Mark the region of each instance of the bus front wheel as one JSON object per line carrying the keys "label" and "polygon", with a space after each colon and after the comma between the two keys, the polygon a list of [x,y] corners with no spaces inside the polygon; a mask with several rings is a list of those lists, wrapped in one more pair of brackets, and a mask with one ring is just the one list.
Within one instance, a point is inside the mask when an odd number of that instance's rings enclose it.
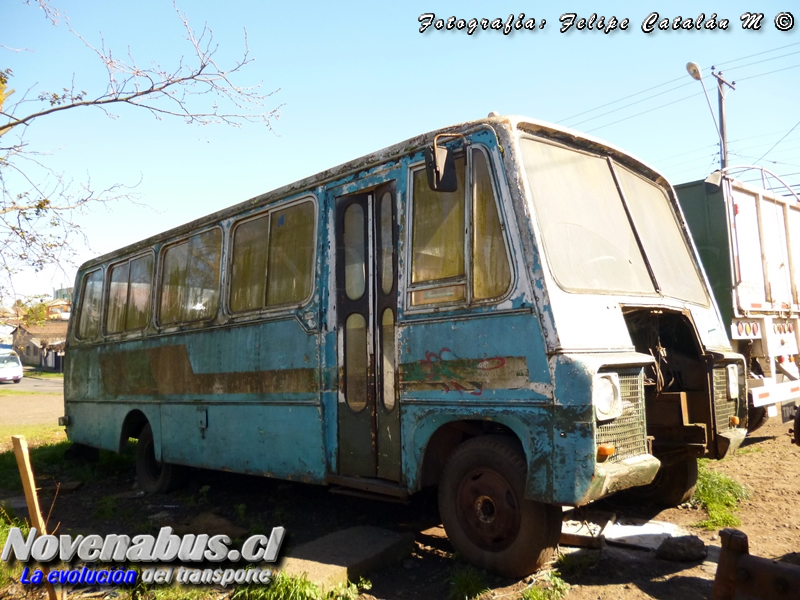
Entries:
{"label": "bus front wheel", "polygon": [[480,567],[508,577],[521,577],[531,573],[542,566],[552,554],[560,537],[562,517],[560,508],[523,498],[527,469],[524,455],[511,440],[498,436],[481,436],[467,441],[456,448],[448,460],[439,488],[439,504],[440,516],[449,539],[456,550],[468,561]]}
{"label": "bus front wheel", "polygon": [[166,493],[178,487],[182,479],[182,467],[157,461],[155,457],[155,445],[151,427],[148,422],[139,434],[136,455],[136,466],[137,480],[140,488],[147,493]]}

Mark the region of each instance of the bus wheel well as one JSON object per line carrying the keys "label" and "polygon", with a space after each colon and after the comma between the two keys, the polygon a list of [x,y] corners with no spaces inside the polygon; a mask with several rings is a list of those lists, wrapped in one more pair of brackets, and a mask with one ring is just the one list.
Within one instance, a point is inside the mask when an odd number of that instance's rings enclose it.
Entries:
{"label": "bus wheel well", "polygon": [[462,443],[472,438],[484,435],[501,435],[512,438],[522,449],[522,445],[518,437],[509,427],[495,422],[479,420],[466,420],[449,422],[440,427],[431,437],[426,446],[422,466],[421,487],[425,487],[438,485],[446,463],[452,452]]}
{"label": "bus wheel well", "polygon": [[122,426],[120,435],[119,452],[123,452],[127,445],[129,438],[138,438],[142,430],[149,422],[144,413],[139,410],[133,410],[126,416]]}

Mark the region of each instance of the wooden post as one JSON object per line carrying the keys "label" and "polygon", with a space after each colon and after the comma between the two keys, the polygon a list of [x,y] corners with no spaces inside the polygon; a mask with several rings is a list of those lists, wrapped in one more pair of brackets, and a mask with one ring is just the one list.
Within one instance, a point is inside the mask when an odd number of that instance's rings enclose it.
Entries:
{"label": "wooden post", "polygon": [[[22,482],[31,523],[37,530],[39,535],[46,535],[46,527],[40,511],[33,473],[30,462],[27,443],[24,436],[12,436],[12,441],[16,459]],[[46,581],[47,574],[49,573],[49,568],[43,564],[41,569],[45,579],[49,600],[58,600],[55,590],[52,584]]]}

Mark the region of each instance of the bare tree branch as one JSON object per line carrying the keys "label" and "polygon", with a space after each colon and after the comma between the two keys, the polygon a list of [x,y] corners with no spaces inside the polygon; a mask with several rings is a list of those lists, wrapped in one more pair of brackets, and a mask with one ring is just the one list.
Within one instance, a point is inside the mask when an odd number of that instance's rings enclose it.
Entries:
{"label": "bare tree branch", "polygon": [[[259,86],[241,86],[236,83],[242,72],[254,60],[250,55],[246,30],[241,58],[224,67],[217,59],[218,46],[207,23],[198,31],[191,27],[188,19],[173,0],[173,8],[183,28],[188,52],[169,68],[154,64],[147,67],[140,66],[129,48],[120,59],[101,37],[97,46],[74,29],[64,12],[52,6],[48,0],[21,0],[26,4],[38,7],[55,27],[62,24],[104,64],[107,77],[100,90],[90,92],[77,88],[73,74],[67,85],[56,91],[33,92],[35,84],[20,96],[7,87],[14,74],[10,69],[0,70],[0,227],[0,275],[0,296],[12,276],[24,267],[40,269],[67,259],[72,254],[71,241],[73,237],[84,238],[79,223],[81,215],[93,205],[103,205],[123,199],[134,201],[133,186],[117,184],[101,190],[94,189],[88,175],[84,183],[76,184],[71,178],[52,170],[47,164],[48,154],[35,151],[25,139],[28,128],[42,118],[73,109],[95,107],[113,119],[118,117],[114,109],[125,106],[146,110],[158,120],[172,116],[191,124],[220,123],[237,127],[247,123],[261,123],[271,129],[271,121],[279,117],[280,106],[267,107],[274,92],[262,93]],[[19,51],[1,45],[0,50]]]}

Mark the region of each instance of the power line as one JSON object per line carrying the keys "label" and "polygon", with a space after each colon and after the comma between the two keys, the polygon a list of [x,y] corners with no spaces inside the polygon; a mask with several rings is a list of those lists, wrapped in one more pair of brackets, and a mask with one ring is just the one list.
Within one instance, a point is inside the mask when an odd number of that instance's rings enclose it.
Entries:
{"label": "power line", "polygon": [[[684,79],[685,76],[682,76],[631,94],[596,107],[565,118],[555,122],[561,124],[586,114],[594,112],[601,109],[637,96]],[[783,46],[723,62],[714,64],[720,66],[733,63],[790,47],[800,45],[799,42]],[[737,69],[778,59],[795,54],[800,53],[800,51],[770,58],[745,65],[741,65],[737,67],[732,67],[732,69]],[[599,118],[610,113],[604,113],[604,115],[599,115],[577,123],[571,126],[579,125],[595,118]],[[763,75],[759,74],[738,80],[741,81]],[[673,91],[684,86],[681,85],[661,93]],[[762,74],[765,75],[785,69],[778,69],[780,70]],[[630,106],[645,100],[641,100],[631,104]]]}
{"label": "power line", "polygon": [[798,123],[793,126],[789,131],[758,159],[755,163],[756,164],[761,160],[768,154],[790,134],[794,131],[794,129],[800,126],[800,120]]}
{"label": "power line", "polygon": [[657,97],[661,95],[691,84],[692,82],[690,81],[655,95],[647,97],[629,104],[620,107],[599,115],[594,116],[574,124],[571,127],[577,126],[587,122],[613,113]]}
{"label": "power line", "polygon": [[792,66],[764,73],[762,73],[738,79],[739,82],[759,77],[768,75],[787,70],[795,68],[800,67],[800,63]]}
{"label": "power line", "polygon": [[688,99],[696,96],[700,95],[699,91],[698,93],[689,95],[674,101],[647,110],[613,122],[602,125],[593,129],[588,130],[589,133],[636,117],[671,105]]}
{"label": "power line", "polygon": [[779,47],[753,54],[743,57],[722,62],[723,63],[714,63],[719,66],[736,62],[764,54],[784,49],[793,46],[800,45],[800,42],[794,43]]}
{"label": "power line", "polygon": [[779,56],[766,59],[734,67],[725,70],[729,72],[738,69],[740,69],[759,64],[773,60],[775,60],[789,56],[800,54],[800,51],[796,51]]}
{"label": "power line", "polygon": [[556,124],[560,124],[583,115],[606,107],[639,95],[678,81],[684,79],[684,75],[675,79],[669,81],[646,89],[629,95],[602,105],[577,114],[563,119],[559,121],[556,121]]}

